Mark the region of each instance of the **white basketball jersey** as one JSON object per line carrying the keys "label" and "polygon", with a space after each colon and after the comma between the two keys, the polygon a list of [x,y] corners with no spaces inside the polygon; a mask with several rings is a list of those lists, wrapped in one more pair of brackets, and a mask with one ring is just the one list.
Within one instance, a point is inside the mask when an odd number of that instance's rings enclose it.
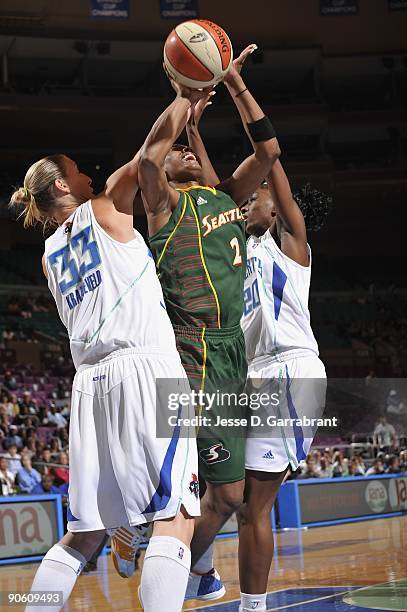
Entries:
{"label": "white basketball jersey", "polygon": [[281,360],[310,351],[318,355],[318,347],[311,328],[308,304],[311,270],[311,252],[309,247],[310,265],[306,267],[300,265],[282,253],[269,231],[259,238],[252,236],[247,241],[247,264],[244,288],[244,312],[241,323],[245,337],[247,358],[249,362],[265,356]]}
{"label": "white basketball jersey", "polygon": [[45,242],[45,259],[49,288],[55,299],[60,317],[68,331],[74,364],[77,369],[82,364],[94,364],[116,350],[133,348],[141,352],[177,353],[173,330],[165,308],[163,295],[152,256],[142,236],[135,230],[135,239],[127,243],[121,243],[113,239],[98,223],[94,215],[90,200],[79,207]]}

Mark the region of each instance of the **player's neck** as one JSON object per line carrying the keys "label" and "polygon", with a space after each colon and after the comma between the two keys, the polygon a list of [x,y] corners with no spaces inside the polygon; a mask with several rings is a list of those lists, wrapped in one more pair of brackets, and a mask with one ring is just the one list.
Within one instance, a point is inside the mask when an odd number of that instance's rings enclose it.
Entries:
{"label": "player's neck", "polygon": [[172,182],[175,188],[180,189],[186,189],[203,184],[195,180],[191,180],[191,181],[182,182],[174,181]]}
{"label": "player's neck", "polygon": [[76,210],[80,204],[74,200],[70,200],[65,203],[57,208],[53,212],[53,217],[59,226],[63,224],[72,214]]}

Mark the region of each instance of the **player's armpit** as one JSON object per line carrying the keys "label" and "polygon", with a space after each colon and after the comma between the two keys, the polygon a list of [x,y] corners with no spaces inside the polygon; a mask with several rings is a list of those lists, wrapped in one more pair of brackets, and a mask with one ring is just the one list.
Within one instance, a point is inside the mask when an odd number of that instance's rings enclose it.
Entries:
{"label": "player's armpit", "polygon": [[282,224],[278,232],[280,240],[282,252],[288,257],[300,265],[306,267],[310,265],[309,253],[306,238],[305,240],[300,240],[285,229]]}

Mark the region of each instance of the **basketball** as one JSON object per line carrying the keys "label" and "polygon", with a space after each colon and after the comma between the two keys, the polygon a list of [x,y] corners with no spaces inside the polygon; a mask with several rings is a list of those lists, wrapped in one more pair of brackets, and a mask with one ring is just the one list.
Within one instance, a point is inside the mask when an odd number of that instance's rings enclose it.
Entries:
{"label": "basketball", "polygon": [[164,62],[169,75],[180,84],[193,89],[205,88],[216,84],[222,80],[227,73],[232,63],[233,53],[231,42],[225,31],[218,25],[208,20],[197,20],[185,21],[176,26],[168,36],[164,46]]}

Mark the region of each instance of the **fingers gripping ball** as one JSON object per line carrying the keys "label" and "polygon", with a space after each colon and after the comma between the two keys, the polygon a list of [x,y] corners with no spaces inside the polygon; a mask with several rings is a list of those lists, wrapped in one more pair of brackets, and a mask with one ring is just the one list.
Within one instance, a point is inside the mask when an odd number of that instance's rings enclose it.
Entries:
{"label": "fingers gripping ball", "polygon": [[204,88],[216,84],[222,80],[227,73],[232,63],[233,53],[231,42],[228,36],[222,28],[208,20],[191,20],[179,24],[168,36],[164,46],[164,63],[170,77],[180,84],[193,89]]}

